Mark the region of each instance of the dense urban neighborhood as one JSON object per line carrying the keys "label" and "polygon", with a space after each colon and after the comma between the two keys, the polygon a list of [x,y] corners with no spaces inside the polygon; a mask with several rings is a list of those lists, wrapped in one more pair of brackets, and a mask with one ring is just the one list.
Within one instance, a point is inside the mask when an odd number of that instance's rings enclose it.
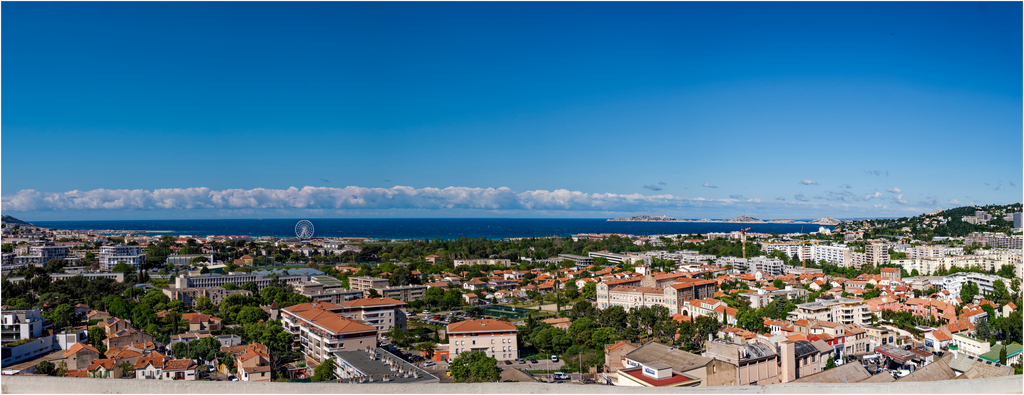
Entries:
{"label": "dense urban neighborhood", "polygon": [[695,387],[819,383],[875,383],[975,379],[1022,374],[1021,280],[1024,276],[1020,203],[1006,206],[967,207],[900,219],[850,221],[792,234],[754,233],[743,230],[719,233],[643,235],[597,233],[544,238],[397,240],[357,238],[154,235],[144,232],[46,229],[5,216],[3,227],[3,374],[113,379],[378,383],[537,382],[644,387]]}

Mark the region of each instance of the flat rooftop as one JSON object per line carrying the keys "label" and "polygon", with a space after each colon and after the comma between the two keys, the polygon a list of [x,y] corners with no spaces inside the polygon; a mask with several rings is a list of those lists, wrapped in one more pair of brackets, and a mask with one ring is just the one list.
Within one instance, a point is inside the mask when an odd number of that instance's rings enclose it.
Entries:
{"label": "flat rooftop", "polygon": [[[439,379],[427,372],[378,347],[375,357],[363,350],[334,352],[334,355],[338,357],[340,365],[347,365],[359,371],[365,376],[372,377],[374,383],[437,383]],[[405,377],[399,370],[408,372],[415,371],[419,377]],[[383,376],[388,376],[390,381],[382,382]],[[392,361],[394,368],[385,361]],[[346,382],[348,379],[339,379],[339,382]]]}

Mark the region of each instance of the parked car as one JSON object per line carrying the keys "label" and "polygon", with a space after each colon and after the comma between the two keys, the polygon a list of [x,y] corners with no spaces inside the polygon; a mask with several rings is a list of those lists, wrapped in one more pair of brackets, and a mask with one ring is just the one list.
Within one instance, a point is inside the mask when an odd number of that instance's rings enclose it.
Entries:
{"label": "parked car", "polygon": [[554,362],[558,362],[559,360],[557,356],[556,355],[552,355],[551,357],[551,361]]}
{"label": "parked car", "polygon": [[505,365],[512,365],[512,362],[508,360],[506,360],[504,361]]}
{"label": "parked car", "polygon": [[539,362],[534,358],[532,358],[531,357],[530,362],[535,364]]}
{"label": "parked car", "polygon": [[426,309],[425,308],[422,312],[422,314],[429,314],[430,312],[430,310]]}
{"label": "parked car", "polygon": [[229,381],[239,381],[237,377],[233,375],[232,375],[228,377]]}
{"label": "parked car", "polygon": [[554,372],[553,378],[556,380],[570,380],[570,376],[568,374],[560,372],[556,372],[555,374]]}
{"label": "parked car", "polygon": [[424,363],[424,366],[434,366],[435,364],[435,362],[431,360],[429,360]]}
{"label": "parked car", "polygon": [[520,364],[524,364],[526,363],[524,359],[518,359],[518,363]]}

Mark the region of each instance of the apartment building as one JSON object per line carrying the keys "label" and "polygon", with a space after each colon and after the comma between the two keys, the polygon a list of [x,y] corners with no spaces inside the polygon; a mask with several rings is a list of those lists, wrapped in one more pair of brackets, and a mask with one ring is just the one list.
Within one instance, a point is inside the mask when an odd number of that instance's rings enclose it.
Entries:
{"label": "apartment building", "polygon": [[389,280],[384,278],[371,277],[365,276],[358,277],[349,277],[349,290],[367,291],[376,288],[386,288],[389,284]]}
{"label": "apartment building", "polygon": [[862,325],[870,321],[870,315],[869,306],[859,299],[838,298],[836,299],[820,299],[814,302],[799,304],[793,312],[790,312],[788,317],[790,321],[795,321],[803,319],[811,321],[827,321],[849,325]]}
{"label": "apartment building", "polygon": [[556,257],[559,261],[566,260],[570,260],[574,262],[577,268],[588,268],[594,265],[594,261],[593,258],[571,254],[560,254]]}
{"label": "apartment building", "polygon": [[588,252],[588,257],[592,258],[602,258],[606,259],[610,263],[615,264],[632,262],[628,255],[612,253],[607,251],[599,251],[597,252]]}
{"label": "apartment building", "polygon": [[751,273],[761,271],[762,273],[774,276],[783,274],[784,265],[782,260],[774,258],[770,258],[765,256],[759,256],[748,259],[746,263],[745,272]]}
{"label": "apartment building", "polygon": [[1009,236],[999,233],[983,232],[985,233],[974,232],[965,238],[965,245],[970,246],[974,243],[978,243],[983,246],[991,246],[997,248],[1016,249],[1020,249],[1024,248],[1024,235],[1015,235]]}
{"label": "apartment building", "polygon": [[478,319],[454,323],[447,325],[447,332],[449,339],[449,360],[454,360],[460,353],[474,351],[482,351],[490,357],[500,360],[511,360],[519,358],[517,344],[517,329],[513,323],[492,319]]}
{"label": "apartment building", "polygon": [[[968,282],[976,284],[980,294],[985,295],[991,294],[994,290],[993,284],[996,280],[1006,283],[1010,282],[998,276],[981,273],[965,272],[961,272],[944,277],[942,285],[943,289],[948,291],[954,295],[959,295],[962,288]],[[971,301],[965,301],[962,303],[970,303]]]}
{"label": "apartment building", "polygon": [[129,245],[119,244],[111,246],[101,246],[98,256],[99,263],[101,269],[109,271],[113,269],[117,264],[122,263],[134,266],[136,269],[146,261],[146,255],[142,251],[142,247],[135,245]]}
{"label": "apartment building", "polygon": [[374,288],[378,293],[381,296],[407,302],[418,300],[423,298],[428,287],[425,285],[407,285],[405,286],[389,286],[378,288]]}
{"label": "apartment building", "polygon": [[406,309],[408,305],[402,301],[386,297],[378,298],[366,298],[347,301],[340,304],[343,308],[335,311],[344,317],[365,322],[376,328],[380,334],[385,334],[394,327],[402,329],[406,329],[407,323]]}
{"label": "apartment building", "polygon": [[52,259],[64,260],[68,262],[77,262],[81,259],[70,255],[70,247],[62,245],[43,245],[41,246],[36,246],[20,247],[15,250],[16,255],[12,260],[12,265],[25,265],[44,266]]}
{"label": "apartment building", "polygon": [[41,310],[37,309],[31,310],[11,310],[2,312],[2,342],[5,346],[9,343],[21,340],[37,338],[43,335],[45,329],[49,329],[51,325],[44,321]]}
{"label": "apartment building", "polygon": [[335,311],[342,311],[347,307],[326,303],[304,303],[281,309],[281,319],[284,329],[293,335],[293,339],[300,344],[300,350],[307,358],[319,363],[332,356],[334,352],[361,349],[376,347],[377,335],[377,328],[362,322],[343,317]]}

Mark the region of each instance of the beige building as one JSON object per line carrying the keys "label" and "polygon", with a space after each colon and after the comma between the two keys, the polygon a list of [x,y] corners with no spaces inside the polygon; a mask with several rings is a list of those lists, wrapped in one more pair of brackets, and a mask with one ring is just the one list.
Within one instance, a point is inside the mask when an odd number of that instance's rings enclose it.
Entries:
{"label": "beige building", "polygon": [[380,298],[367,298],[352,300],[340,304],[346,309],[337,310],[338,313],[347,318],[364,321],[377,329],[379,334],[384,334],[391,330],[394,326],[404,330],[407,325],[407,318],[405,310],[408,305],[404,302],[391,298],[382,297]]}
{"label": "beige building", "polygon": [[732,343],[715,340],[707,343],[705,356],[726,363],[712,365],[713,370],[723,369],[730,372],[735,372],[735,376],[724,376],[708,380],[708,386],[729,385],[764,385],[777,384],[781,382],[781,374],[777,355],[774,346],[761,341],[756,341],[745,344]]}
{"label": "beige building", "polygon": [[951,336],[952,337],[951,344],[957,345],[959,349],[959,352],[970,356],[977,357],[990,351],[990,345],[988,341],[972,338],[958,333]]}
{"label": "beige building", "polygon": [[405,285],[407,286],[384,287],[374,288],[381,297],[396,299],[402,301],[409,302],[421,299],[425,296],[427,285]]}
{"label": "beige building", "polygon": [[389,280],[384,278],[380,278],[361,276],[363,277],[349,277],[349,289],[354,290],[367,291],[376,288],[383,288],[389,286]]}
{"label": "beige building", "polygon": [[449,351],[448,358],[453,361],[460,353],[474,351],[482,351],[490,357],[500,360],[511,360],[519,358],[517,344],[517,329],[513,323],[492,319],[478,319],[454,323],[447,325],[447,332],[449,339]]}

